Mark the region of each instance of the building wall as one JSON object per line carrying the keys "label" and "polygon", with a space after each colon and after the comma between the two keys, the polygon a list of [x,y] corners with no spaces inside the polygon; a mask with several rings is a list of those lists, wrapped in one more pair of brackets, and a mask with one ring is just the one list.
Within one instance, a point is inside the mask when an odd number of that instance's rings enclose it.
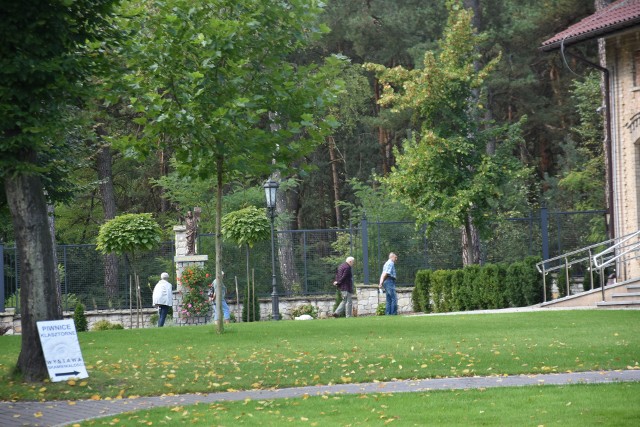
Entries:
{"label": "building wall", "polygon": [[[640,89],[640,60],[635,57],[640,58],[640,33],[637,29],[606,39],[607,67],[610,71],[612,142],[614,201],[614,220],[616,237],[622,237],[640,229]],[[618,280],[640,276],[640,260],[633,260],[617,267]]]}

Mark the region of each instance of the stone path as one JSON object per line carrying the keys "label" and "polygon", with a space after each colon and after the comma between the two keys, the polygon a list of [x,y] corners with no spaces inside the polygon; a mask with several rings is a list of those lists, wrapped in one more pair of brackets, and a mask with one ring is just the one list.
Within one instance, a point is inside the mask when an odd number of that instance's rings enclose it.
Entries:
{"label": "stone path", "polygon": [[619,371],[597,371],[551,374],[451,378],[395,381],[389,382],[332,385],[266,390],[257,390],[203,394],[191,394],[171,396],[142,397],[133,399],[32,402],[0,402],[0,426],[5,427],[30,426],[63,426],[89,419],[115,415],[126,412],[159,407],[251,399],[270,399],[302,397],[306,394],[312,396],[330,394],[391,393],[437,390],[542,385],[562,385],[578,383],[603,383],[640,381],[640,370],[623,370]]}

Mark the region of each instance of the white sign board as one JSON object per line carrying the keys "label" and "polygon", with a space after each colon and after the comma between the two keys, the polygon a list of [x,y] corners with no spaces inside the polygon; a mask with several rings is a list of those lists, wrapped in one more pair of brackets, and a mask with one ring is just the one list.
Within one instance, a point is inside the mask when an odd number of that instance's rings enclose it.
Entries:
{"label": "white sign board", "polygon": [[52,382],[64,381],[72,378],[76,379],[87,378],[88,374],[84,363],[74,323],[72,319],[64,319],[66,320],[46,321],[38,321],[37,325],[40,339],[49,375]]}

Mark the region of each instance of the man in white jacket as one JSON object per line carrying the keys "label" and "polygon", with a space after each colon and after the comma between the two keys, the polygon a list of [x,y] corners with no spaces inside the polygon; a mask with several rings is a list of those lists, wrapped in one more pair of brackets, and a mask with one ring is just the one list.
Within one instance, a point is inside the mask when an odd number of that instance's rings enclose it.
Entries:
{"label": "man in white jacket", "polygon": [[153,305],[159,308],[159,315],[158,326],[161,327],[163,326],[170,307],[172,306],[172,285],[168,281],[170,275],[164,271],[161,275],[161,279],[155,286],[153,292]]}

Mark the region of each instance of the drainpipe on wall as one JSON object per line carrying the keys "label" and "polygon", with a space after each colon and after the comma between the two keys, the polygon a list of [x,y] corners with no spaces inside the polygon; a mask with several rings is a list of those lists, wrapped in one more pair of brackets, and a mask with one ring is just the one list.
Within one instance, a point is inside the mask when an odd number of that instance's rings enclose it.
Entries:
{"label": "drainpipe on wall", "polygon": [[609,239],[614,239],[616,236],[615,231],[614,208],[613,181],[612,148],[612,133],[610,101],[610,73],[608,69],[590,61],[583,57],[574,53],[565,50],[563,43],[561,46],[561,52],[574,58],[603,73],[604,77],[605,103],[605,110],[606,130],[605,141],[607,165],[608,206],[609,216],[609,220],[607,224],[608,229]]}

